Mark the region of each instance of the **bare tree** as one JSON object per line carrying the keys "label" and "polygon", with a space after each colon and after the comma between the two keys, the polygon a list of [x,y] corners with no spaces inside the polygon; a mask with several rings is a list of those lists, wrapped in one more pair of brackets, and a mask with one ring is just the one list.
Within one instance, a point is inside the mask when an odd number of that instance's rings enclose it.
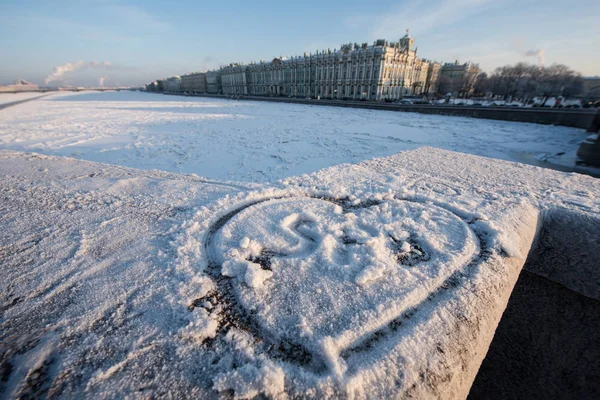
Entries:
{"label": "bare tree", "polygon": [[501,94],[505,100],[511,99],[519,94],[523,85],[524,80],[526,80],[530,74],[531,65],[524,63],[519,63],[513,66],[509,65],[497,68],[494,73],[496,77],[496,94]]}
{"label": "bare tree", "polygon": [[451,88],[450,80],[447,76],[440,75],[438,79],[437,86],[437,93],[442,95],[446,95],[447,93]]}
{"label": "bare tree", "polygon": [[539,67],[536,65],[529,65],[529,72],[528,77],[523,83],[521,91],[522,97],[526,102],[529,101],[538,94],[538,88],[540,80],[543,74],[543,68]]}
{"label": "bare tree", "polygon": [[492,75],[488,78],[490,87],[494,95],[502,95],[506,100],[514,98],[519,98],[526,101],[537,95],[544,96],[543,107],[549,97],[565,96],[566,97],[576,95],[581,93],[583,88],[583,82],[580,74],[561,64],[555,64],[548,67],[539,67],[531,64],[519,63],[513,66],[509,65],[497,68]]}
{"label": "bare tree", "polygon": [[584,91],[584,85],[583,78],[578,74],[566,79],[564,85],[562,89],[562,96],[566,97],[566,98],[582,94]]}
{"label": "bare tree", "polygon": [[467,72],[463,75],[460,83],[459,96],[465,98],[471,96],[475,86],[478,74],[478,70],[471,72]]}
{"label": "bare tree", "polygon": [[491,91],[491,81],[487,73],[483,72],[477,76],[477,77],[474,88],[474,94],[477,96],[485,96],[486,94],[487,93]]}
{"label": "bare tree", "polygon": [[539,93],[545,97],[541,106],[545,105],[549,97],[566,96],[570,96],[581,93],[583,87],[583,83],[580,74],[561,64],[555,64],[543,69],[540,78],[538,88]]}

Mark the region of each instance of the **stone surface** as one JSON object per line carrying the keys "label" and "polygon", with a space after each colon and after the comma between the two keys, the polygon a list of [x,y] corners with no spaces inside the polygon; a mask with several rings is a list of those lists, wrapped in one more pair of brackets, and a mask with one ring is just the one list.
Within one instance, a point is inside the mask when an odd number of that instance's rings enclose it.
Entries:
{"label": "stone surface", "polygon": [[591,399],[600,398],[600,331],[597,317],[600,313],[600,301],[582,295],[547,279],[524,269],[516,285],[488,352],[469,395],[469,399],[505,399],[509,398],[530,399]]}
{"label": "stone surface", "polygon": [[594,133],[596,134],[591,135],[582,142],[581,143],[577,152],[578,157],[580,162],[592,166],[600,166],[600,142],[598,133]]}

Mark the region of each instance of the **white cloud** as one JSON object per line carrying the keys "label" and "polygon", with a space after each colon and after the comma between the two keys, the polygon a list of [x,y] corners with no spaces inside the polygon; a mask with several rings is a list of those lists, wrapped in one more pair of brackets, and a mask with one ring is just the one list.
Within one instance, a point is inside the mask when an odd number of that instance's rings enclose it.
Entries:
{"label": "white cloud", "polygon": [[[369,34],[371,39],[384,38],[398,38],[404,35],[406,28],[411,28],[411,31],[421,35],[433,29],[451,25],[469,18],[475,14],[479,13],[485,9],[487,5],[497,3],[497,1],[487,0],[450,0],[426,1],[411,0],[398,9],[380,15],[372,21],[377,21],[371,29]],[[358,23],[358,19],[350,17],[345,20],[347,24]]]}
{"label": "white cloud", "polygon": [[140,28],[144,30],[148,30],[164,32],[170,29],[170,24],[154,15],[137,6],[114,4],[109,4],[108,9],[115,17],[120,19],[123,22]]}

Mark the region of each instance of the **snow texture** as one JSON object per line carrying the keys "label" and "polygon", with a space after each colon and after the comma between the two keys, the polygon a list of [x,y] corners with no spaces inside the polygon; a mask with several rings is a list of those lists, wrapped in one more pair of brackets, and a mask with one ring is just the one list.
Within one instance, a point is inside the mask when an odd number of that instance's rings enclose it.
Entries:
{"label": "snow texture", "polygon": [[136,92],[105,92],[101,93],[60,93],[0,111],[0,148],[66,156],[136,168],[195,174],[212,179],[257,182],[270,182],[344,163],[352,163],[427,146],[536,165],[547,162],[574,166],[578,146],[587,136],[582,129],[469,118],[346,108],[173,96]]}
{"label": "snow texture", "polygon": [[363,398],[416,397],[465,398],[545,214],[567,210],[571,216],[586,217],[600,212],[600,182],[593,178],[430,148],[422,148],[384,158],[338,166],[268,184],[221,182],[190,175],[141,170],[58,157],[11,151],[0,151],[0,269],[0,397],[29,396],[111,398],[138,397],[268,397]]}
{"label": "snow texture", "polygon": [[45,94],[41,92],[28,92],[6,93],[0,93],[0,105],[6,104],[19,101],[42,96]]}

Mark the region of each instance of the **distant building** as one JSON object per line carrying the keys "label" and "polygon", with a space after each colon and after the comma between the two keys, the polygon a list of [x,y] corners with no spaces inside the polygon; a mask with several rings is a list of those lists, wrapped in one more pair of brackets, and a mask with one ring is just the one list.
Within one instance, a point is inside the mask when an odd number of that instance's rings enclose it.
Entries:
{"label": "distant building", "polygon": [[231,64],[220,69],[223,94],[242,94],[275,96],[347,99],[397,99],[407,95],[419,95],[425,93],[424,88],[436,86],[427,83],[429,63],[418,58],[416,49],[413,49],[414,39],[407,32],[398,42],[389,42],[383,39],[375,41],[373,45],[352,43],[341,46],[339,50],[330,50],[318,51],[313,54],[306,53],[302,56],[289,58],[278,57],[269,62],[245,64]]}
{"label": "distant building", "polygon": [[469,62],[461,64],[457,61],[454,63],[446,63],[441,67],[441,71],[439,81],[438,91],[442,93],[450,93],[454,96],[463,97],[468,97],[472,95],[474,90],[477,76],[481,71],[478,65]]}
{"label": "distant building", "polygon": [[174,93],[181,92],[181,79],[179,76],[175,76],[166,79],[166,87],[165,91]]}
{"label": "distant building", "polygon": [[427,74],[425,81],[425,85],[423,93],[427,95],[432,95],[438,93],[438,83],[440,72],[442,67],[441,63],[423,60],[428,63]]}
{"label": "distant building", "polygon": [[420,67],[418,70],[418,75],[417,79],[413,83],[413,94],[417,95],[426,94],[425,89],[428,73],[430,65],[427,61],[421,60]]}
{"label": "distant building", "polygon": [[0,85],[0,92],[14,92],[31,91],[35,91],[39,90],[39,86],[35,84],[29,82],[25,80],[15,80],[14,84],[6,85]]}
{"label": "distant building", "polygon": [[221,94],[223,93],[221,85],[221,75],[220,71],[207,71],[206,74],[206,79],[207,93],[212,94]]}
{"label": "distant building", "polygon": [[181,76],[181,92],[194,93],[206,93],[207,91],[206,72],[197,72],[186,74]]}
{"label": "distant building", "polygon": [[248,95],[248,87],[247,74],[248,66],[242,64],[234,63],[221,68],[220,70],[222,93],[228,95]]}
{"label": "distant building", "polygon": [[442,64],[419,58],[412,38],[407,31],[406,35],[396,42],[389,42],[382,39],[376,40],[371,46],[367,43],[350,43],[341,45],[339,49],[329,49],[290,58],[278,57],[266,62],[262,61],[247,64],[231,63],[217,70],[190,74],[157,81],[151,88],[158,91],[208,93],[213,94],[298,97],[307,98],[385,100],[400,99],[405,96],[429,96],[450,93],[460,96],[471,96],[474,90],[476,78],[480,71],[476,64],[458,62]]}
{"label": "distant building", "polygon": [[589,98],[596,99],[600,98],[600,76],[593,77],[583,77],[583,93],[584,97]]}
{"label": "distant building", "polygon": [[146,84],[146,90],[150,92],[154,92],[158,91],[158,83],[159,82],[155,81],[148,84]]}
{"label": "distant building", "polygon": [[167,84],[166,79],[160,79],[156,81],[156,85],[157,91],[161,92],[165,92],[167,89]]}

